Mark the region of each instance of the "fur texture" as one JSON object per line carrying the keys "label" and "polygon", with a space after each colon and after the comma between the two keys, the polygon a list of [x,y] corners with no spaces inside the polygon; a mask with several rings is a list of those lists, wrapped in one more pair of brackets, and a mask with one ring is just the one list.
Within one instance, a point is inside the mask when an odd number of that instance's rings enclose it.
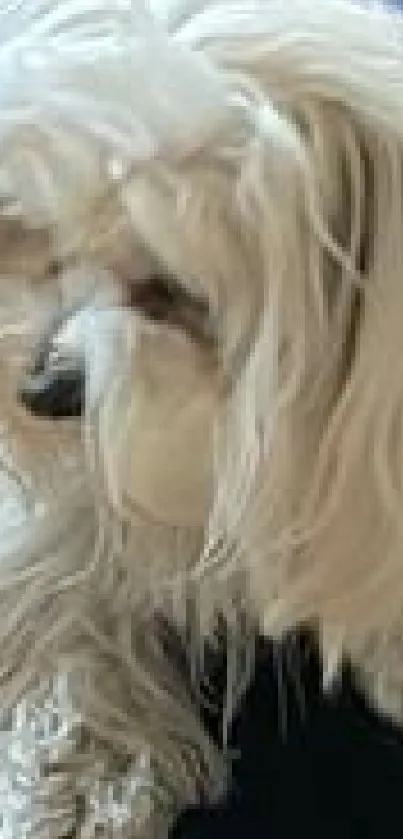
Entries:
{"label": "fur texture", "polygon": [[[202,793],[215,796],[225,782],[227,756],[204,737],[196,702],[164,655],[158,613],[173,621],[189,646],[195,686],[203,676],[203,641],[214,634],[218,612],[226,616],[228,651],[228,723],[249,679],[252,632],[280,633],[301,621],[318,622],[330,669],[343,646],[354,655],[380,704],[401,718],[403,675],[401,654],[403,333],[402,329],[403,73],[403,21],[380,6],[340,0],[216,0],[170,4],[163,15],[100,2],[86,6],[68,1],[15,4],[0,14],[4,74],[0,102],[1,254],[5,319],[17,324],[18,354],[12,328],[4,331],[5,439],[15,447],[8,470],[9,495],[17,498],[23,470],[31,476],[33,503],[19,528],[5,528],[1,546],[2,580],[1,596],[2,708],[15,714],[22,702],[44,714],[51,695],[68,729],[32,755],[26,836],[94,835],[97,820],[107,836],[153,836]],[[79,307],[54,328],[52,352],[73,365],[79,354],[87,370],[86,418],[81,429],[31,417],[14,403],[22,319],[29,324],[27,358],[45,308],[73,302]],[[187,297],[173,318],[153,318],[139,302],[138,289],[159,276],[174,278]],[[108,790],[125,777],[125,815],[112,816]],[[59,453],[51,485],[46,464],[54,463],[52,440]],[[12,318],[15,291],[23,302]]]}

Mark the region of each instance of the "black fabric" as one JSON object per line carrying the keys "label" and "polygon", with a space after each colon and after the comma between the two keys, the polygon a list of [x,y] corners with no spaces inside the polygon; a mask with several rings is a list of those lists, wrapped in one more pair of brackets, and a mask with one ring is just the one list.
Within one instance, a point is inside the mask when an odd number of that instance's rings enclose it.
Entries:
{"label": "black fabric", "polygon": [[[257,650],[255,678],[234,725],[231,744],[240,756],[234,763],[233,786],[226,800],[214,808],[189,811],[182,816],[171,835],[171,839],[264,839],[286,839],[297,835],[330,839],[399,836],[403,829],[403,739],[391,723],[377,715],[355,685],[351,671],[345,667],[342,679],[331,695],[323,696],[320,686],[320,662],[308,636],[300,635],[297,642],[290,639],[280,647],[267,641],[260,641]],[[218,735],[217,721],[207,714],[206,723],[214,737]],[[224,679],[219,667],[214,674],[218,690]]]}

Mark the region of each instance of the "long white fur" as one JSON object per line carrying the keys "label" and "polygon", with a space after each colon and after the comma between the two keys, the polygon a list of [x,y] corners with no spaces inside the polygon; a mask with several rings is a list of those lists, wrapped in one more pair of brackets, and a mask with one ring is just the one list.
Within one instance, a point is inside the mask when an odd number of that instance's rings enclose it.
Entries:
{"label": "long white fur", "polygon": [[[55,296],[72,298],[86,286],[102,287],[98,301],[73,321],[59,339],[84,349],[89,365],[89,410],[81,443],[73,429],[58,430],[25,415],[13,404],[16,345],[9,328],[3,339],[5,437],[14,447],[8,477],[10,495],[18,497],[15,471],[24,467],[33,482],[32,501],[23,528],[5,528],[1,546],[0,649],[4,668],[0,700],[2,708],[20,716],[13,736],[26,744],[27,708],[43,717],[51,695],[69,724],[63,735],[33,750],[24,835],[37,839],[72,829],[78,795],[85,797],[86,816],[78,835],[94,837],[96,819],[115,836],[152,836],[166,829],[179,810],[196,799],[200,784],[214,796],[225,779],[225,759],[202,732],[196,708],[160,650],[154,619],[156,610],[166,611],[182,630],[186,622],[186,597],[193,595],[198,617],[194,656],[202,664],[199,639],[213,630],[217,609],[227,616],[229,653],[227,723],[249,676],[240,654],[250,644],[242,613],[265,632],[280,632],[301,620],[319,620],[326,653],[345,646],[369,676],[374,697],[401,719],[403,672],[401,663],[402,495],[401,405],[403,392],[402,284],[403,112],[403,23],[397,13],[347,0],[216,0],[173,4],[153,32],[152,15],[136,16],[130,4],[64,3],[14,3],[1,13],[0,173],[4,234],[4,317],[11,318],[12,296],[30,283],[30,265],[23,252],[36,253],[34,285],[15,315],[17,325]],[[191,343],[185,335],[154,328],[118,305],[126,282],[161,264],[210,299],[219,327],[219,357]],[[362,288],[364,307],[352,369],[343,367],[353,292]],[[101,804],[120,774],[126,776],[125,810],[110,825]],[[59,290],[37,281],[55,255],[67,264]],[[370,211],[372,224],[368,270],[359,272],[355,255]],[[42,464],[52,439],[69,464],[58,458],[51,493]],[[39,759],[63,768],[56,780],[35,775]],[[76,738],[78,722],[86,728],[91,747],[84,749]],[[371,174],[372,208],[368,207],[368,170]],[[10,762],[9,743],[4,741],[5,769]]]}

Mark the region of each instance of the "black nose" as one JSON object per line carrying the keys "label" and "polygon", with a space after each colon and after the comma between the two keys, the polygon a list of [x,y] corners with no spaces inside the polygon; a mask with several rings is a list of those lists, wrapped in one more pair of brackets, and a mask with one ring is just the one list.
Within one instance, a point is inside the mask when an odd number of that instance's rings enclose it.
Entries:
{"label": "black nose", "polygon": [[77,418],[83,415],[85,407],[85,375],[84,370],[77,367],[77,369],[50,370],[29,375],[18,391],[18,398],[21,405],[36,416],[44,418],[57,419]]}

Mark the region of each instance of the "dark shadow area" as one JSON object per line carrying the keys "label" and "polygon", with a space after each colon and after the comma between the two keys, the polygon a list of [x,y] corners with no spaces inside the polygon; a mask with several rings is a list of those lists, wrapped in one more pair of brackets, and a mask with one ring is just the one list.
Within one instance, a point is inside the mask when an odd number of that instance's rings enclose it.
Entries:
{"label": "dark shadow area", "polygon": [[[403,824],[403,738],[388,721],[380,718],[357,689],[350,669],[346,665],[340,682],[331,695],[323,696],[320,687],[320,660],[308,635],[300,635],[279,647],[266,641],[259,642],[256,659],[256,676],[234,725],[231,745],[241,755],[234,765],[233,787],[226,800],[217,808],[196,810],[183,814],[170,839],[238,839],[268,837],[275,839],[302,836],[340,839],[399,835]],[[216,666],[214,677],[218,692],[223,681],[223,670]],[[217,736],[217,722],[207,715],[206,722],[213,736]]]}

